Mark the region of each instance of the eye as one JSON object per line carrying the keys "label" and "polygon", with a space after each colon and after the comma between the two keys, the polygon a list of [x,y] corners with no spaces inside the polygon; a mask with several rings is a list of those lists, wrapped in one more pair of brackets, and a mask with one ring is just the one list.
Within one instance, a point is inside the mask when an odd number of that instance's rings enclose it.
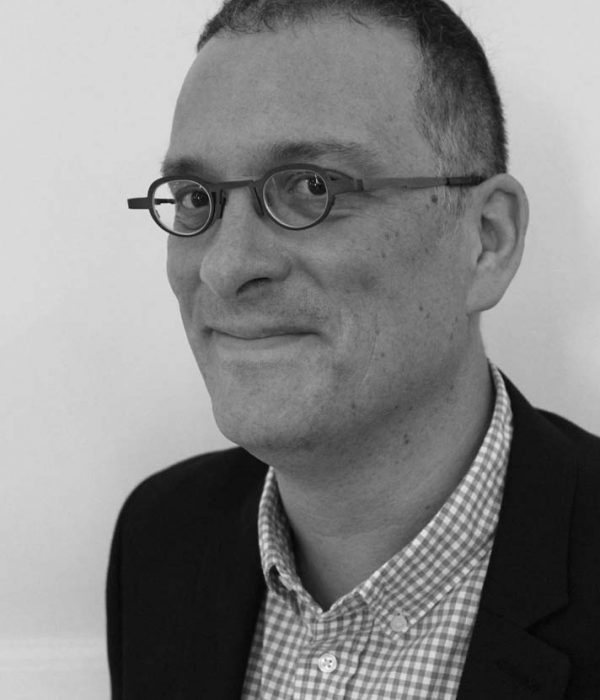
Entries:
{"label": "eye", "polygon": [[301,196],[312,196],[321,197],[327,195],[327,187],[323,178],[316,173],[297,173],[295,174],[290,174],[285,184],[285,189],[288,193],[292,193]]}
{"label": "eye", "polygon": [[175,194],[176,198],[177,204],[184,209],[197,209],[209,206],[209,195],[205,190],[195,187],[190,187],[179,191]]}

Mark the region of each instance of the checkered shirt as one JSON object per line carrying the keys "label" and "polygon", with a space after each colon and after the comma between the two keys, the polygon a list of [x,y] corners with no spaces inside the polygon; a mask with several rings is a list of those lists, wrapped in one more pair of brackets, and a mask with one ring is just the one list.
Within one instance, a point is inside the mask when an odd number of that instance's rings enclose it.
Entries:
{"label": "checkered shirt", "polygon": [[258,521],[261,562],[267,586],[256,625],[244,683],[242,700],[362,700],[368,699],[450,700],[456,697],[489,560],[500,507],[512,433],[512,414],[505,386],[498,370],[491,367],[497,394],[492,420],[475,460],[445,504],[413,540],[365,580],[324,612],[302,585],[296,571],[289,526],[283,510],[273,469],[269,469],[260,502]]}

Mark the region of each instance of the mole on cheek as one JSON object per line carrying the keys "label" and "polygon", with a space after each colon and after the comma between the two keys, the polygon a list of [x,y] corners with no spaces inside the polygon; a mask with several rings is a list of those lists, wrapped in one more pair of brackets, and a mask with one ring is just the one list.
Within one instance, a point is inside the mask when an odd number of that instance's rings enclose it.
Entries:
{"label": "mole on cheek", "polygon": [[375,288],[377,284],[377,279],[376,275],[372,274],[361,274],[358,278],[358,283],[361,290],[365,292],[369,292]]}
{"label": "mole on cheek", "polygon": [[438,195],[434,194],[431,197],[431,201],[433,204],[437,204],[439,200],[439,199]]}

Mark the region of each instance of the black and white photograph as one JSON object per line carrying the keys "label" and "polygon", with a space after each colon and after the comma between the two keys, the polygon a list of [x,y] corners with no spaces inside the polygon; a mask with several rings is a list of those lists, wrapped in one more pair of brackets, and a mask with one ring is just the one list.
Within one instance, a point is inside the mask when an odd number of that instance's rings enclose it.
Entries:
{"label": "black and white photograph", "polygon": [[0,695],[1,700],[600,700],[600,159],[600,8],[590,0],[230,0],[23,1],[4,4],[0,25],[1,147],[5,198],[0,275],[3,329],[0,339],[1,484]]}

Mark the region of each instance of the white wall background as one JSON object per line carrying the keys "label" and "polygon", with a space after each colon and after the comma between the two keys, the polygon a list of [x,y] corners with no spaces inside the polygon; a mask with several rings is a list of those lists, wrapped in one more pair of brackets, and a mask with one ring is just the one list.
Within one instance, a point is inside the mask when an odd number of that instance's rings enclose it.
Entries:
{"label": "white wall background", "polygon": [[[165,238],[146,214],[126,210],[125,197],[143,195],[166,149],[173,106],[202,24],[217,7],[217,0],[79,0],[2,0],[0,32],[0,170],[3,190],[0,259],[0,428],[1,434],[0,697],[10,700],[93,700],[109,697],[104,653],[103,587],[109,543],[118,509],[130,489],[146,475],[187,456],[226,444],[213,423],[207,397],[187,344],[164,274]],[[534,402],[561,413],[600,433],[600,236],[597,205],[600,191],[600,65],[597,40],[600,10],[595,0],[574,0],[568,7],[554,0],[457,0],[451,4],[463,13],[486,47],[505,99],[512,147],[512,170],[530,193],[532,216],[525,264],[501,307],[490,314],[486,324],[489,353]]]}

